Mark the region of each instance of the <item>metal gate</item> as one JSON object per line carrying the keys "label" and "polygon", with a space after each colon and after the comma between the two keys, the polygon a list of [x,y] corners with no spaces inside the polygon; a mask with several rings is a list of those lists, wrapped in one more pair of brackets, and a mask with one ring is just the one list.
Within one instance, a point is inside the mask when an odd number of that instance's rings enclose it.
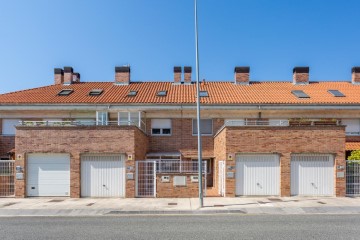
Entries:
{"label": "metal gate", "polygon": [[13,160],[0,160],[0,197],[11,197],[15,196],[15,172],[14,165],[15,161]]}
{"label": "metal gate", "polygon": [[136,161],[136,197],[156,197],[156,161]]}
{"label": "metal gate", "polygon": [[221,196],[225,196],[225,161],[219,161],[218,178],[218,185],[219,195]]}
{"label": "metal gate", "polygon": [[360,196],[360,160],[347,160],[346,163],[346,195],[351,196]]}

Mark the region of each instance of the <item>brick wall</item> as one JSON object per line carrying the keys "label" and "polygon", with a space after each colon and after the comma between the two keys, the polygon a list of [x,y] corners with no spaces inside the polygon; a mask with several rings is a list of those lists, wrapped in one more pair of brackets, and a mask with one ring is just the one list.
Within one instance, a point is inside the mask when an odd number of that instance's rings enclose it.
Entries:
{"label": "brick wall", "polygon": [[[71,157],[70,162],[71,178],[71,191],[70,196],[75,198],[80,197],[80,155],[83,153],[122,153],[133,156],[133,160],[126,160],[127,173],[135,173],[135,164],[134,160],[140,160],[144,159],[148,146],[147,136],[137,128],[132,126],[86,126],[82,127],[17,127],[17,133],[15,142],[17,155],[22,155],[21,159],[16,159],[16,165],[24,166],[25,179],[26,179],[26,154],[33,153],[69,153]],[[18,180],[16,182],[16,197],[22,197],[26,196],[26,180]],[[126,197],[135,197],[135,180],[126,180]]]}
{"label": "brick wall", "polygon": [[[191,182],[191,176],[197,176],[197,173],[191,174],[169,174],[163,173],[165,174],[157,174],[157,197],[160,198],[181,198],[179,197],[186,198],[192,198],[197,197],[199,196],[198,187],[198,182]],[[173,186],[173,177],[175,176],[185,176],[186,178],[186,186]],[[162,176],[170,176],[170,182],[162,182],[161,179]],[[204,184],[205,180],[203,177],[203,182]]]}
{"label": "brick wall", "polygon": [[[280,154],[281,181],[281,196],[290,196],[290,158],[292,153],[314,153],[335,154],[335,165],[345,166],[345,128],[341,126],[303,126],[301,127],[228,127],[215,137],[215,150],[217,158],[223,159],[225,154],[227,159],[229,155],[234,156],[232,161],[226,160],[227,167],[233,166],[235,171],[235,153],[276,153]],[[345,178],[336,178],[336,172],[342,172],[345,170],[334,170],[336,182],[336,196],[345,196]],[[235,195],[235,178],[231,179],[226,179],[226,196],[230,197]]]}
{"label": "brick wall", "polygon": [[[187,157],[188,154],[197,156],[197,136],[192,135],[192,118],[176,118],[172,120],[172,132],[171,136],[151,136],[149,142],[151,152],[170,152],[179,151],[183,153],[184,157]],[[203,152],[207,155],[214,156],[214,141],[213,136],[202,136],[203,143],[202,141]],[[213,135],[222,127],[224,123],[223,119],[213,119]],[[151,135],[151,119],[147,119],[147,134]]]}

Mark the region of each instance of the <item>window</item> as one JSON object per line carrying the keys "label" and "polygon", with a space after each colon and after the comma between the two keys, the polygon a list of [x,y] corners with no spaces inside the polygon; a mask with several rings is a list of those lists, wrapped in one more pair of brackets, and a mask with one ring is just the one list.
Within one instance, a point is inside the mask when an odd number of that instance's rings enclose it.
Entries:
{"label": "window", "polygon": [[[201,130],[201,134],[204,135],[212,135],[213,133],[213,123],[212,119],[202,119],[200,120]],[[193,119],[192,124],[193,135],[197,135],[198,134],[197,125],[197,119]]]}
{"label": "window", "polygon": [[310,98],[310,96],[306,94],[306,93],[301,90],[294,90],[290,92],[292,92],[292,95],[293,93],[296,97],[301,98]]}
{"label": "window", "polygon": [[167,95],[167,91],[166,90],[162,90],[157,92],[157,96],[166,96]]}
{"label": "window", "polygon": [[209,97],[208,91],[200,91],[199,94],[200,97]]}
{"label": "window", "polygon": [[342,125],[345,125],[346,127],[345,129],[346,135],[360,135],[360,119],[342,119]]}
{"label": "window", "polygon": [[96,115],[96,121],[97,125],[108,125],[108,112],[97,112]]}
{"label": "window", "polygon": [[171,135],[171,119],[152,119],[151,122],[151,134],[154,135]]}
{"label": "window", "polygon": [[89,92],[89,96],[98,96],[102,94],[103,90],[101,89],[93,89]]}
{"label": "window", "polygon": [[15,135],[16,130],[15,126],[18,125],[19,125],[20,119],[3,119],[2,122],[2,134],[5,135]]}
{"label": "window", "polygon": [[345,95],[341,92],[338,90],[328,90],[329,94],[330,93],[335,97],[345,97]]}
{"label": "window", "polygon": [[66,96],[70,95],[73,91],[72,89],[65,89],[61,90],[58,94],[60,96]]}
{"label": "window", "polygon": [[132,97],[136,96],[138,91],[132,90],[130,90],[127,96]]}

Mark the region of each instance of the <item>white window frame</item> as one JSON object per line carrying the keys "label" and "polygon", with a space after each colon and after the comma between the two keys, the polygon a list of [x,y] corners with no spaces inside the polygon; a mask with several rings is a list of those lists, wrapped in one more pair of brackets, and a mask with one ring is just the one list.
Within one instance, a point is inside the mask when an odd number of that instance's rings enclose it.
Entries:
{"label": "white window frame", "polygon": [[[348,121],[352,123],[357,122],[357,127],[358,128],[357,130],[359,131],[346,131],[349,130],[348,126],[348,125],[345,125],[346,126],[345,130],[346,136],[359,136],[360,134],[360,119],[356,118],[345,118],[347,119],[342,119],[342,124],[343,126],[345,121]],[[356,126],[356,125],[349,125],[350,127],[352,127]]]}
{"label": "white window frame", "polygon": [[[204,118],[200,120],[211,120],[211,134],[207,133],[201,133],[201,136],[213,136],[214,131],[213,126],[213,119],[209,118]],[[194,127],[197,126],[197,120],[198,119],[194,118],[192,120],[192,136],[197,136],[198,134],[199,133],[194,133]],[[195,125],[194,123],[195,120]],[[201,129],[203,129],[202,127]]]}
{"label": "white window frame", "polygon": [[[151,136],[171,136],[172,134],[172,120],[168,118],[153,118],[155,119],[151,119]],[[170,128],[166,127],[158,128],[153,128],[153,121],[157,121],[155,120],[169,120],[170,124]],[[160,129],[160,133],[159,134],[153,133],[153,129]],[[170,129],[170,133],[168,134],[164,134],[163,131],[165,129]]]}
{"label": "white window frame", "polygon": [[[15,136],[16,134],[16,130],[15,125],[19,125],[19,121],[20,123],[21,119],[2,119],[2,133],[0,133],[4,136]],[[4,126],[4,122],[8,120],[9,122],[10,120],[12,125],[14,122],[14,124],[11,129],[9,129],[10,125],[7,125],[6,128]],[[6,131],[8,132],[4,132],[5,129]],[[10,131],[7,130],[12,130]]]}
{"label": "white window frame", "polygon": [[[96,125],[99,125],[104,126],[108,125],[109,113],[104,111],[105,112],[100,111],[98,112],[96,112]],[[103,114],[105,115],[105,119],[103,119]]]}

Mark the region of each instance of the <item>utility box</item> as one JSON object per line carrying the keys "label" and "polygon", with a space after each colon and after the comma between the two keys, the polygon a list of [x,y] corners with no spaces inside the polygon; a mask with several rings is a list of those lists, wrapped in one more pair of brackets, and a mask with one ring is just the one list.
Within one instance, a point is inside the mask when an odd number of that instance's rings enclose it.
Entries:
{"label": "utility box", "polygon": [[162,176],[161,178],[161,182],[166,183],[170,182],[170,176]]}
{"label": "utility box", "polygon": [[173,181],[173,185],[176,186],[186,186],[186,176],[174,176]]}
{"label": "utility box", "polygon": [[191,176],[191,182],[199,182],[199,180],[198,176]]}

